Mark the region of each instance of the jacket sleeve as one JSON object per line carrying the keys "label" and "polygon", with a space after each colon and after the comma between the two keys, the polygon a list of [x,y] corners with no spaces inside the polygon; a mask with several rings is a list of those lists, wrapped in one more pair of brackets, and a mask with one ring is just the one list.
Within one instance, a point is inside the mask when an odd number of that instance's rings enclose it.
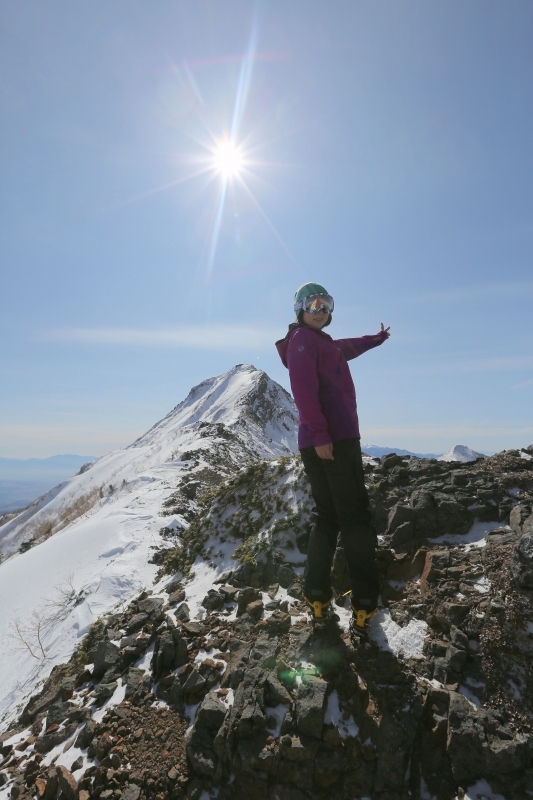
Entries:
{"label": "jacket sleeve", "polygon": [[385,331],[381,331],[377,334],[355,338],[335,340],[335,345],[340,348],[343,354],[348,361],[359,356],[368,350],[381,345],[388,338]]}
{"label": "jacket sleeve", "polygon": [[323,414],[319,399],[318,354],[314,333],[311,337],[303,331],[297,331],[292,337],[287,352],[287,364],[289,372],[292,393],[300,416],[300,423],[306,426],[315,446],[328,444],[332,441],[328,431],[327,421]]}

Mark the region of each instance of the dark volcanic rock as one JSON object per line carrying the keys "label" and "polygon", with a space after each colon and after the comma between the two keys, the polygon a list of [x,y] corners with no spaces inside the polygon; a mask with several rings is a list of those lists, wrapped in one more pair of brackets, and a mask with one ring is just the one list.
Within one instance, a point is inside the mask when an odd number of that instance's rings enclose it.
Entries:
{"label": "dark volcanic rock", "polygon": [[73,775],[65,766],[61,765],[56,767],[56,771],[59,781],[59,787],[66,800],[77,800],[78,784]]}
{"label": "dark volcanic rock", "polygon": [[399,526],[409,522],[414,525],[416,518],[416,511],[412,508],[408,506],[400,504],[395,504],[389,513],[387,531],[388,534],[393,534]]}
{"label": "dark volcanic rock", "polygon": [[180,586],[171,592],[169,595],[168,601],[170,605],[174,605],[181,602],[185,600],[186,594],[184,589]]}
{"label": "dark volcanic rock", "polygon": [[77,723],[74,722],[54,732],[38,737],[34,745],[35,751],[42,754],[46,754],[56,746],[64,741],[74,734],[77,728]]}
{"label": "dark volcanic rock", "polygon": [[236,638],[232,638],[229,643],[229,657],[228,666],[221,682],[224,688],[228,687],[236,690],[239,685],[243,680],[245,671],[248,663],[251,645],[247,642]]}
{"label": "dark volcanic rock", "polygon": [[186,663],[188,655],[187,646],[187,642],[181,634],[179,628],[174,628],[176,629],[164,631],[157,640],[154,648],[153,667],[154,675],[159,676]]}
{"label": "dark volcanic rock", "polygon": [[453,775],[459,781],[473,781],[481,777],[511,773],[526,767],[532,758],[533,741],[531,737],[520,734],[514,737],[501,728],[497,716],[482,709],[473,708],[463,696],[451,691],[448,724],[447,751],[450,758]]}
{"label": "dark volcanic rock", "polygon": [[278,609],[277,608],[267,620],[267,626],[270,633],[277,634],[287,633],[290,629],[291,625],[291,618],[289,614]]}
{"label": "dark volcanic rock", "polygon": [[142,669],[134,667],[130,667],[127,674],[126,681],[126,697],[129,697],[133,695],[139,694],[142,686],[145,681],[145,674]]}
{"label": "dark volcanic rock", "polygon": [[132,616],[127,625],[126,630],[126,634],[131,634],[139,630],[147,623],[149,619],[149,615],[145,613],[140,613]]}
{"label": "dark volcanic rock", "polygon": [[[467,466],[396,457],[365,469],[376,527],[387,536],[376,552],[386,610],[372,622],[374,631],[365,643],[351,638],[345,628],[346,614],[339,610],[341,622],[318,632],[305,620],[301,577],[284,559],[280,548],[219,577],[204,599],[205,612],[192,621],[185,602],[186,578],[169,584],[170,601],[163,612],[163,599],[144,593],[125,609],[96,626],[70,663],[53,669],[39,697],[32,698],[13,733],[30,729],[16,745],[3,745],[10,735],[0,735],[1,781],[12,800],[91,800],[194,800],[217,793],[220,800],[354,800],[402,800],[419,797],[422,778],[432,798],[452,800],[482,777],[508,799],[524,800],[533,794],[533,691],[531,590],[533,586],[533,464],[512,451]],[[40,756],[54,747],[67,751],[74,742],[92,760],[76,785],[43,764]],[[451,536],[446,548],[431,541],[438,533],[459,534],[468,529],[474,517],[501,523],[486,535],[486,547]],[[337,546],[331,578],[336,589],[350,589],[343,549]],[[97,711],[122,679],[127,696],[119,705]],[[327,696],[334,691],[341,716],[324,725]],[[152,644],[151,671],[132,666]],[[425,638],[422,655],[410,654],[411,634]],[[280,459],[279,474],[292,470],[297,481],[300,468]],[[288,589],[292,600],[279,600],[279,585]],[[238,601],[238,619],[223,606]],[[73,753],[70,774],[82,766]],[[110,641],[127,628],[119,647]],[[263,593],[271,600],[262,619]],[[94,674],[83,665],[96,662]],[[462,691],[480,706],[467,702]]]}
{"label": "dark volcanic rock", "polygon": [[485,736],[481,717],[471,707],[463,696],[451,691],[448,722],[447,752],[451,760],[451,764],[454,777],[460,781],[468,780],[482,775],[485,767],[485,754],[483,746],[485,740]]}
{"label": "dark volcanic rock", "polygon": [[510,526],[515,533],[522,535],[523,531],[523,526],[525,522],[531,515],[532,510],[529,504],[520,503],[514,507],[510,513],[510,518],[509,522]]}
{"label": "dark volcanic rock", "polygon": [[533,589],[533,535],[523,535],[516,544],[514,548],[511,564],[511,569],[516,585],[520,588]]}
{"label": "dark volcanic rock", "polygon": [[412,493],[410,502],[415,512],[416,527],[420,534],[426,537],[433,535],[437,529],[437,511],[433,497],[429,492],[422,490],[417,490]]}
{"label": "dark volcanic rock", "polygon": [[201,605],[209,611],[221,609],[226,601],[225,597],[222,593],[215,590],[211,589],[203,599]]}
{"label": "dark volcanic rock", "polygon": [[96,724],[93,719],[89,719],[78,735],[75,742],[76,746],[83,750],[87,748],[91,742],[95,734],[96,728]]}
{"label": "dark volcanic rock", "polygon": [[131,782],[122,793],[121,800],[139,800],[140,795],[141,791],[140,787],[132,783]]}
{"label": "dark volcanic rock", "polygon": [[115,665],[115,664],[119,658],[119,647],[108,640],[104,640],[99,643],[97,647],[94,665],[94,675],[97,676],[103,675],[107,669]]}
{"label": "dark volcanic rock", "polygon": [[149,615],[154,615],[158,613],[162,608],[164,603],[164,599],[160,597],[149,597],[143,600],[138,601],[138,606],[139,612],[145,614]]}
{"label": "dark volcanic rock", "polygon": [[190,609],[187,603],[183,601],[177,608],[175,614],[176,620],[180,620],[184,622],[188,622],[190,618]]}
{"label": "dark volcanic rock", "polygon": [[451,624],[459,626],[463,623],[470,611],[470,606],[466,604],[454,602],[444,602],[442,608],[443,615],[449,620]]}
{"label": "dark volcanic rock", "polygon": [[509,529],[510,528],[499,528],[489,531],[486,536],[487,547],[496,546],[506,544],[515,543],[520,538],[521,534]]}
{"label": "dark volcanic rock", "polygon": [[398,525],[391,537],[390,542],[391,547],[397,550],[404,544],[414,539],[416,534],[415,523],[411,520]]}
{"label": "dark volcanic rock", "polygon": [[402,458],[395,453],[390,453],[381,457],[380,462],[381,467],[385,470],[390,470],[403,464]]}
{"label": "dark volcanic rock", "polygon": [[407,705],[399,715],[397,709],[386,709],[379,726],[378,754],[375,789],[380,792],[387,791],[394,791],[401,792],[405,784],[408,767],[414,741],[418,731],[418,721],[422,712],[422,704],[417,700],[412,706]]}
{"label": "dark volcanic rock", "polygon": [[214,777],[218,760],[215,750],[215,738],[224,720],[226,713],[226,709],[223,703],[212,694],[208,694],[202,702],[198,710],[190,739],[187,748],[187,754],[193,768],[196,773],[210,777]]}
{"label": "dark volcanic rock", "polygon": [[276,672],[270,672],[267,677],[265,684],[265,704],[268,706],[273,708],[281,704],[290,705],[292,701],[292,698],[275,673]]}
{"label": "dark volcanic rock", "polygon": [[303,592],[303,583],[301,578],[297,577],[290,585],[287,590],[287,594],[291,597],[302,601],[304,597]]}
{"label": "dark volcanic rock", "polygon": [[207,684],[205,679],[197,669],[193,669],[189,674],[182,688],[183,694],[189,703],[192,703],[202,698],[207,693]]}
{"label": "dark volcanic rock", "polygon": [[241,614],[245,612],[247,606],[254,601],[261,599],[261,592],[256,589],[252,587],[248,586],[241,589],[236,596],[238,607],[238,613]]}
{"label": "dark volcanic rock", "polygon": [[472,512],[449,496],[440,494],[435,496],[437,507],[437,531],[441,534],[449,533],[454,534],[463,534],[468,532],[474,520]]}
{"label": "dark volcanic rock", "polygon": [[259,666],[263,668],[272,668],[275,664],[279,649],[278,638],[275,636],[270,637],[266,635],[258,636],[250,655],[250,666]]}
{"label": "dark volcanic rock", "polygon": [[111,681],[113,682],[107,683],[101,682],[96,688],[94,693],[97,699],[97,702],[100,703],[113,695],[119,684],[115,681]]}
{"label": "dark volcanic rock", "polygon": [[283,564],[277,571],[276,575],[278,583],[284,588],[287,589],[293,582],[295,578],[295,574],[293,570],[289,565]]}
{"label": "dark volcanic rock", "polygon": [[321,738],[326,702],[327,683],[320,679],[311,677],[304,681],[300,687],[296,704],[297,724],[300,733],[314,738]]}

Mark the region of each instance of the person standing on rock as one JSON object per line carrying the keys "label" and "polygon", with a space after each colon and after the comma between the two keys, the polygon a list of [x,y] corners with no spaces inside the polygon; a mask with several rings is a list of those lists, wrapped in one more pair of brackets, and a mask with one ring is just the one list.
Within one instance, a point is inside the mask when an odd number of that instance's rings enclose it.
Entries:
{"label": "person standing on rock", "polygon": [[291,388],[299,414],[298,445],[316,507],[316,521],[310,536],[304,586],[305,598],[312,610],[314,624],[320,628],[332,615],[332,591],[330,575],[339,532],[351,579],[352,632],[364,633],[370,618],[377,611],[379,584],[375,552],[377,540],[364,481],[355,389],[347,362],[390,338],[389,329],[382,326],[377,334],[355,338],[335,340],[322,330],[331,323],[334,301],[322,285],[311,282],[301,285],[294,296],[294,308],[298,322],[290,324],[286,337],[275,344],[283,363],[289,370]]}

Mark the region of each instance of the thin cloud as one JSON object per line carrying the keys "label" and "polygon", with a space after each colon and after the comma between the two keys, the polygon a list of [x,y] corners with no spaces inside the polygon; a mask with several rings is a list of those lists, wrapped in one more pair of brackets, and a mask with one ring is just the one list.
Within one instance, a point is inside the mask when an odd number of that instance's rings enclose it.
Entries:
{"label": "thin cloud", "polygon": [[108,328],[69,328],[50,331],[47,336],[48,340],[66,343],[80,343],[98,345],[169,347],[185,347],[193,349],[225,350],[229,349],[258,348],[272,347],[274,342],[281,337],[279,329],[262,328],[255,326],[229,325],[205,325],[163,329]]}
{"label": "thin cloud", "polygon": [[[410,364],[406,363],[387,368],[387,374],[418,375],[463,374],[482,372],[504,372],[533,369],[533,356],[510,356],[475,358],[460,360],[443,356],[438,359],[420,364]],[[520,385],[527,385],[529,382]]]}
{"label": "thin cloud", "polygon": [[530,379],[525,381],[514,385],[512,388],[521,388],[531,386],[533,386],[533,378]]}
{"label": "thin cloud", "polygon": [[35,425],[5,424],[0,426],[0,441],[2,456],[15,458],[46,457],[57,454],[58,452],[103,454],[126,446],[137,439],[149,425],[133,427],[105,427],[78,425]]}
{"label": "thin cloud", "polygon": [[363,436],[366,442],[379,438],[403,437],[414,436],[420,439],[437,436],[454,438],[475,436],[476,438],[488,436],[499,436],[511,434],[525,436],[533,436],[533,426],[514,425],[502,426],[477,426],[473,424],[465,424],[461,425],[425,426],[413,426],[365,428]]}
{"label": "thin cloud", "polygon": [[524,281],[494,282],[462,286],[456,288],[416,293],[411,293],[402,298],[402,303],[410,303],[417,304],[423,302],[460,302],[464,301],[473,302],[490,298],[513,297],[521,298],[533,292],[533,280]]}
{"label": "thin cloud", "polygon": [[483,358],[468,360],[453,365],[453,369],[457,369],[464,372],[481,371],[500,371],[526,369],[533,367],[533,357],[529,356],[512,356],[506,357],[499,357]]}

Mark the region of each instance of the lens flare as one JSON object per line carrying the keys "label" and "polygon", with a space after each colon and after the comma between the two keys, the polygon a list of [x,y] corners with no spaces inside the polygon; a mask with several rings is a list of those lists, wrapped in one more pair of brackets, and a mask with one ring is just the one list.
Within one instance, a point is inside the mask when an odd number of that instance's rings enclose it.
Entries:
{"label": "lens flare", "polygon": [[[255,208],[286,253],[294,263],[294,258],[249,185],[249,180],[259,180],[254,168],[263,168],[267,166],[266,162],[257,160],[257,150],[267,142],[251,145],[253,130],[244,136],[241,130],[250,91],[254,62],[258,57],[257,51],[260,0],[255,0],[255,13],[247,49],[239,58],[241,63],[232,114],[225,117],[225,127],[218,125],[214,130],[209,121],[209,109],[191,68],[195,63],[182,60],[181,64],[171,64],[172,71],[178,77],[180,86],[186,88],[187,106],[195,110],[204,131],[199,134],[190,132],[186,134],[199,148],[197,154],[186,157],[184,161],[180,158],[178,163],[187,166],[190,171],[164,184],[125,200],[121,205],[137,201],[192,180],[202,180],[198,195],[212,185],[215,196],[212,217],[212,227],[202,254],[207,281],[211,280],[228,195],[235,199],[240,194],[244,194]],[[230,61],[236,60],[232,55]]]}
{"label": "lens flare", "polygon": [[238,176],[243,167],[243,156],[241,150],[235,143],[230,140],[224,140],[218,145],[213,154],[214,166],[216,170],[220,173],[222,177],[227,179]]}

